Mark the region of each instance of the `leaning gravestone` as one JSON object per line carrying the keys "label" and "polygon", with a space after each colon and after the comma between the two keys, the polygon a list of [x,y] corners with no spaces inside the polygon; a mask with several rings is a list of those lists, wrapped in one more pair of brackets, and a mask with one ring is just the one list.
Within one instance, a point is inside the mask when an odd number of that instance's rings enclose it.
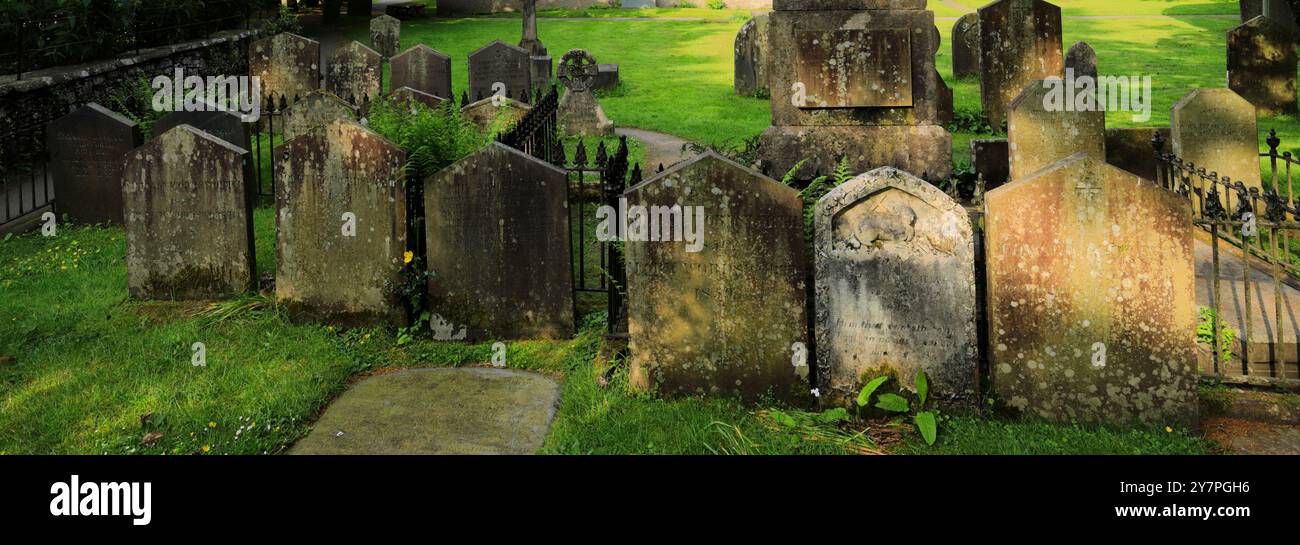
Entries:
{"label": "leaning gravestone", "polygon": [[282,131],[285,142],[304,134],[316,127],[327,124],[337,119],[354,119],[355,111],[353,107],[329,91],[321,90],[314,90],[303,99],[286,109],[282,114],[283,124]]}
{"label": "leaning gravestone", "polygon": [[556,76],[567,91],[558,103],[558,118],[566,134],[575,135],[607,136],[614,134],[614,123],[608,119],[592,91],[592,86],[597,73],[597,62],[586,50],[574,49],[567,52],[562,58]]}
{"label": "leaning gravestone", "polygon": [[125,213],[126,253],[129,291],[132,297],[143,299],[215,299],[244,293],[254,287],[255,271],[252,231],[252,197],[245,182],[246,150],[187,125],[179,125],[126,155],[122,189]]}
{"label": "leaning gravestone", "polygon": [[49,123],[46,128],[46,146],[49,156],[49,165],[59,212],[79,223],[109,223],[121,225],[123,220],[122,182],[123,174],[122,157],[143,142],[142,136],[136,123],[95,103],[91,103]]}
{"label": "leaning gravestone", "polygon": [[275,148],[277,253],[276,296],[296,320],[325,321],[350,326],[383,324],[402,325],[405,321],[401,304],[394,299],[390,290],[403,282],[401,272],[406,244],[406,196],[403,181],[405,154],[400,148],[370,130],[348,119],[335,119]]}
{"label": "leaning gravestone", "polygon": [[1031,176],[991,191],[986,197],[985,234],[990,378],[995,396],[1008,407],[1028,416],[1058,421],[1195,425],[1197,417],[1196,304],[1191,210],[1185,198],[1092,157],[1077,154]]}
{"label": "leaning gravestone", "polygon": [[325,79],[325,89],[355,105],[359,105],[378,98],[381,87],[381,57],[379,53],[359,42],[353,41],[335,51],[330,61]]}
{"label": "leaning gravestone", "polygon": [[[1226,176],[1235,182],[1241,182],[1248,188],[1261,188],[1259,149],[1255,107],[1232,90],[1223,88],[1207,88],[1191,91],[1172,108],[1170,129],[1173,154],[1210,172],[1217,172],[1220,178]],[[1193,207],[1199,207],[1199,201],[1193,197]]]}
{"label": "leaning gravestone", "polygon": [[1065,97],[1062,80],[1030,82],[1011,104],[1007,116],[1010,180],[1015,181],[1077,152],[1082,152],[1104,161],[1105,125],[1105,111],[1095,107],[1088,111],[1068,111],[1064,103],[1053,100],[1053,96]]}
{"label": "leaning gravestone", "polygon": [[1079,78],[1085,76],[1091,77],[1095,81],[1098,75],[1097,58],[1096,54],[1092,47],[1086,42],[1080,41],[1072,45],[1065,55],[1064,64],[1067,74],[1072,74],[1074,78]]}
{"label": "leaning gravestone", "polygon": [[979,48],[979,15],[975,13],[967,13],[958,19],[952,30],[952,57],[953,75],[958,78],[979,75],[980,71]]}
{"label": "leaning gravestone", "polygon": [[531,92],[530,75],[530,57],[528,51],[495,39],[494,41],[470,54],[468,59],[469,69],[469,83],[471,100],[480,100],[498,94],[514,98],[519,98]]}
{"label": "leaning gravestone", "polygon": [[1261,114],[1272,115],[1297,112],[1297,57],[1295,45],[1295,34],[1286,26],[1270,17],[1258,16],[1229,31],[1227,38],[1228,87],[1240,95],[1256,107]]}
{"label": "leaning gravestone", "polygon": [[1163,155],[1170,153],[1170,129],[1166,127],[1159,128],[1147,127],[1145,128],[1107,128],[1105,133],[1106,137],[1105,150],[1107,163],[1148,180],[1155,180],[1158,166],[1152,141],[1158,131],[1161,136],[1162,146],[1160,151]]}
{"label": "leaning gravestone", "polygon": [[388,15],[381,15],[372,19],[369,26],[370,43],[375,51],[386,58],[392,58],[400,49],[400,40],[401,20]]}
{"label": "leaning gravestone", "polygon": [[980,48],[980,92],[984,115],[991,126],[999,127],[1005,119],[1008,106],[1031,81],[1063,76],[1062,33],[1060,8],[1044,0],[999,0],[979,8]]}
{"label": "leaning gravestone", "polygon": [[[567,200],[567,174],[562,170],[496,141],[485,148],[428,177],[424,183],[430,320],[436,339],[479,341],[493,339],[543,338],[558,339],[571,337],[574,331],[574,314]],[[521,262],[527,264],[527,274],[513,273]]]}
{"label": "leaning gravestone", "polygon": [[278,100],[284,98],[286,102],[292,102],[321,86],[320,57],[320,46],[319,42],[290,33],[281,33],[270,37],[255,41],[250,45],[249,70],[251,75],[259,77],[261,81],[262,94]]}
{"label": "leaning gravestone", "polygon": [[711,152],[677,164],[624,192],[629,207],[625,237],[632,385],[670,395],[721,394],[752,400],[769,393],[784,400],[808,396],[807,370],[791,364],[808,343],[805,318],[806,278],[802,204],[795,190]]}
{"label": "leaning gravestone", "polygon": [[816,347],[821,399],[849,406],[865,382],[879,376],[892,376],[912,392],[918,370],[925,370],[934,399],[973,407],[978,401],[976,311],[974,249],[971,222],[964,208],[930,183],[891,167],[882,167],[845,182],[818,200],[813,221],[816,241]]}
{"label": "leaning gravestone", "polygon": [[423,44],[418,44],[391,59],[390,89],[398,89],[408,87],[446,99],[453,99],[451,80],[451,61],[450,57]]}
{"label": "leaning gravestone", "polygon": [[734,48],[734,90],[736,94],[747,96],[764,96],[769,93],[768,74],[768,60],[769,50],[768,33],[769,13],[762,13],[755,16],[745,23],[737,33]]}

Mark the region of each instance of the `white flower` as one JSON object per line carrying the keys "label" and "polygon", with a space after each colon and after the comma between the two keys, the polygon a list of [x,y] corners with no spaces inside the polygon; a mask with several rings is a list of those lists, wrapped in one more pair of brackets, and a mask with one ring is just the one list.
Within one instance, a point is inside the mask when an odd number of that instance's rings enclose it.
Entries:
{"label": "white flower", "polygon": [[818,388],[814,388],[810,391],[814,397],[820,397],[820,392]]}

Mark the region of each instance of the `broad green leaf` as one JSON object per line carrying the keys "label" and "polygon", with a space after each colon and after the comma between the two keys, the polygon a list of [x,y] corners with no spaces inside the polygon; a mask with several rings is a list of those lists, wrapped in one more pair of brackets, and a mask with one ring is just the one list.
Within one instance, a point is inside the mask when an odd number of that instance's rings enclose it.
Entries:
{"label": "broad green leaf", "polygon": [[904,413],[909,411],[909,405],[906,399],[896,394],[890,393],[886,393],[879,396],[876,407],[888,411],[893,412]]}
{"label": "broad green leaf", "polygon": [[773,409],[769,413],[770,417],[776,422],[787,427],[795,427],[797,423],[794,418],[780,410]]}
{"label": "broad green leaf", "polygon": [[928,445],[933,445],[937,437],[937,431],[935,414],[928,412],[920,412],[915,415],[914,419],[920,433]]}
{"label": "broad green leaf", "polygon": [[878,387],[888,380],[888,376],[882,376],[871,381],[863,387],[857,399],[857,404],[860,406],[865,406],[869,403],[870,397]]}
{"label": "broad green leaf", "polygon": [[845,409],[841,407],[837,407],[818,414],[816,418],[820,423],[832,424],[843,421],[849,420],[849,415]]}
{"label": "broad green leaf", "polygon": [[918,371],[915,383],[918,399],[918,406],[924,406],[926,402],[928,394],[928,377],[922,369],[918,369]]}

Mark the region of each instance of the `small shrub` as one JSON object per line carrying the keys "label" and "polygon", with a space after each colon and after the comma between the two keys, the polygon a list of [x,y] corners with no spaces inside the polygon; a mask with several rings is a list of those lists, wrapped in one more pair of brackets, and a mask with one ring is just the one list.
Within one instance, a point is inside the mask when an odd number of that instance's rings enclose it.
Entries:
{"label": "small shrub", "polygon": [[727,7],[725,2],[721,0],[711,0],[706,4],[710,9],[719,10],[724,9]]}

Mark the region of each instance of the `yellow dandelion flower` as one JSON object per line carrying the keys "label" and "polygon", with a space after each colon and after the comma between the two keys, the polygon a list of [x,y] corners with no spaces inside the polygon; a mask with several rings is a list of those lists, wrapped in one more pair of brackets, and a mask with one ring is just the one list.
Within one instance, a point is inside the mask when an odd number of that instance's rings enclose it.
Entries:
{"label": "yellow dandelion flower", "polygon": [[409,264],[413,259],[413,252],[409,251],[405,251],[403,255],[403,261],[405,264]]}
{"label": "yellow dandelion flower", "polygon": [[202,447],[202,451],[206,453],[210,451],[210,447],[209,445],[205,445]]}
{"label": "yellow dandelion flower", "polygon": [[208,423],[208,427],[211,428],[215,428],[217,425],[215,421],[211,421]]}
{"label": "yellow dandelion flower", "polygon": [[1167,433],[1172,433],[1173,429],[1169,426],[1167,426],[1166,425],[1165,430]]}

